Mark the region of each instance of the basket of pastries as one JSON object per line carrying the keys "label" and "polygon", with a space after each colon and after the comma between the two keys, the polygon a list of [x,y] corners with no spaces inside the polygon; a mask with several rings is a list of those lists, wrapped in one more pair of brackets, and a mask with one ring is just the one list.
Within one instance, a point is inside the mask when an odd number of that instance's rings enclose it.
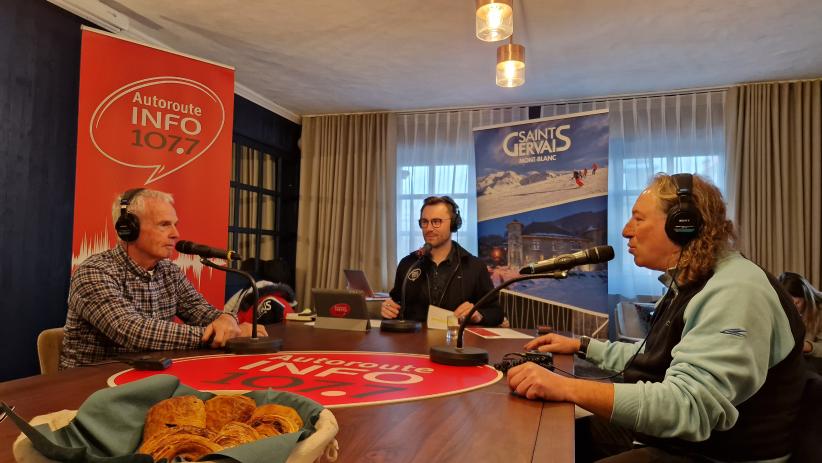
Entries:
{"label": "basket of pastries", "polygon": [[338,446],[335,437],[339,427],[333,414],[318,403],[297,394],[278,391],[253,391],[240,395],[218,395],[193,389],[180,383],[176,376],[156,375],[132,383],[95,392],[75,411],[65,410],[37,417],[28,423],[10,410],[9,416],[22,431],[13,448],[15,459],[21,463],[36,463],[54,461],[87,461],[93,463],[143,463],[185,461],[213,461],[305,463],[337,460]]}

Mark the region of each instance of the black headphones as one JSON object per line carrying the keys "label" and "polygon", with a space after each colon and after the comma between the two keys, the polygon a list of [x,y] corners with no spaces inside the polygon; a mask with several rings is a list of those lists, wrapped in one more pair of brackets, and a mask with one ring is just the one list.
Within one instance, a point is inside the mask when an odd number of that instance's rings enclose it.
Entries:
{"label": "black headphones", "polygon": [[682,246],[695,238],[698,234],[702,224],[701,216],[693,201],[692,191],[693,181],[693,175],[686,173],[682,174],[675,174],[671,176],[677,187],[678,204],[676,204],[669,209],[665,225],[665,231],[669,239],[678,245]]}
{"label": "black headphones", "polygon": [[144,188],[136,188],[125,191],[120,200],[120,215],[115,224],[115,228],[118,236],[123,242],[133,242],[138,239],[140,231],[140,222],[138,216],[127,210],[131,202],[140,192],[144,191]]}
{"label": "black headphones", "polygon": [[456,203],[451,197],[447,196],[441,196],[440,198],[447,203],[450,207],[452,215],[451,219],[450,230],[452,233],[457,231],[461,227],[462,223],[462,219],[460,214],[458,205]]}

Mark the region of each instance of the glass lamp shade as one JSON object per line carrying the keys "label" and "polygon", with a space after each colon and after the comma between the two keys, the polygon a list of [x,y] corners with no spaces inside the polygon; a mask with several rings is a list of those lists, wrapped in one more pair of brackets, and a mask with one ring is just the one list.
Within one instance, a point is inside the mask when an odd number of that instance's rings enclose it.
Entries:
{"label": "glass lamp shade", "polygon": [[476,0],[476,35],[480,40],[491,42],[502,40],[508,38],[513,32],[513,17],[512,0]]}
{"label": "glass lamp shade", "polygon": [[522,45],[511,43],[498,47],[497,52],[496,79],[496,84],[501,87],[505,87],[509,88],[519,86],[525,83],[525,71],[524,48]]}

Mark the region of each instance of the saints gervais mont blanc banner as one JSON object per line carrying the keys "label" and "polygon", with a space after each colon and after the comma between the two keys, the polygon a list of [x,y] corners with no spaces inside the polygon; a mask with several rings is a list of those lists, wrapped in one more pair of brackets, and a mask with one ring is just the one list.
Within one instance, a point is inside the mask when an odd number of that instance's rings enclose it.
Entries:
{"label": "saints gervais mont blanc banner", "polygon": [[[607,244],[608,156],[609,127],[607,109],[474,129],[474,143],[476,163],[479,255],[488,264],[495,285],[516,275],[527,264],[592,247]],[[511,285],[511,290],[560,306],[607,313],[607,263],[575,268],[565,280],[530,280]]]}

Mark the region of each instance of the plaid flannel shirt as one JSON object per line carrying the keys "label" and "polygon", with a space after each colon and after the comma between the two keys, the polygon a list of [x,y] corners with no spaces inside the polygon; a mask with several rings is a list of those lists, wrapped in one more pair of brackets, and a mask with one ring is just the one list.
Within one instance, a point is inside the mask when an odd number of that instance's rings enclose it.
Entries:
{"label": "plaid flannel shirt", "polygon": [[[89,364],[116,357],[126,352],[199,348],[206,326],[223,313],[211,306],[191,284],[178,266],[168,260],[161,260],[151,273],[140,267],[129,257],[120,245],[110,250],[91,256],[79,266],[71,278],[65,334],[60,362],[60,369]],[[173,322],[175,314],[187,324]]]}

